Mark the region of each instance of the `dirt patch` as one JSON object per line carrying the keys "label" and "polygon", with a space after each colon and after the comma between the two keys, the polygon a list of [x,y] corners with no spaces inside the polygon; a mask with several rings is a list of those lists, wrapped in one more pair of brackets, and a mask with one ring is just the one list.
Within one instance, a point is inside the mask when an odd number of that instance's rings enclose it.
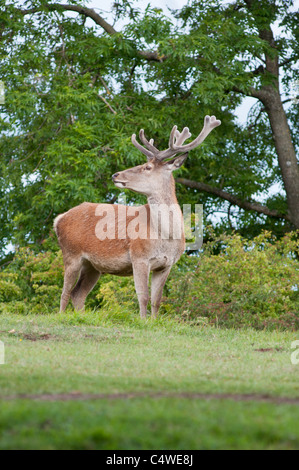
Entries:
{"label": "dirt patch", "polygon": [[19,336],[23,339],[31,341],[42,341],[51,339],[53,337],[49,334],[37,334],[32,333],[28,334],[22,334]]}
{"label": "dirt patch", "polygon": [[69,392],[71,393],[55,394],[23,394],[7,396],[0,396],[0,400],[4,401],[21,400],[26,400],[52,402],[80,401],[97,400],[118,400],[141,399],[145,398],[158,399],[169,398],[178,399],[201,400],[231,400],[237,402],[258,402],[278,404],[282,404],[299,405],[299,397],[277,397],[268,395],[256,394],[232,394],[228,393],[220,394],[192,393],[184,392],[178,393],[156,392],[149,393],[143,392],[121,393],[111,394],[87,394],[79,392]]}
{"label": "dirt patch", "polygon": [[254,351],[259,352],[265,353],[266,352],[279,352],[283,351],[283,348],[276,347],[278,348],[264,348],[254,349]]}
{"label": "dirt patch", "polygon": [[47,333],[40,333],[36,332],[28,333],[18,332],[14,329],[9,331],[4,331],[0,330],[0,333],[5,333],[23,340],[36,341],[41,341],[53,339],[56,337]]}

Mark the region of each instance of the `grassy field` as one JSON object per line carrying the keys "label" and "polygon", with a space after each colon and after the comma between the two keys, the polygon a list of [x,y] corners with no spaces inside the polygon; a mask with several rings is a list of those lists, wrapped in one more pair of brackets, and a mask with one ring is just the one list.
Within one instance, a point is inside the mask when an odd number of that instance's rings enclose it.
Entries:
{"label": "grassy field", "polygon": [[299,338],[299,334],[287,332],[259,332],[251,330],[228,330],[205,327],[184,326],[166,318],[144,322],[134,315],[122,316],[105,316],[98,312],[88,312],[32,316],[0,315],[0,339],[5,345],[5,365],[0,365],[0,449],[254,449],[299,449],[299,366],[291,363],[291,343]]}

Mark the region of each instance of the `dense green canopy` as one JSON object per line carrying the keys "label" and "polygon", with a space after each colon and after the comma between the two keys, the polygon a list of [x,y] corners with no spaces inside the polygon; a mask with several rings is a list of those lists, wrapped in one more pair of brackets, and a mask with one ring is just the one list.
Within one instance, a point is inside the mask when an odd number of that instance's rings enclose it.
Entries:
{"label": "dense green canopy", "polygon": [[[5,84],[5,103],[0,106],[0,194],[1,206],[0,247],[3,256],[8,242],[19,245],[38,243],[48,236],[55,216],[84,201],[115,201],[120,192],[112,184],[111,175],[117,171],[144,162],[144,157],[131,143],[131,135],[143,127],[148,137],[153,137],[159,148],[167,148],[170,130],[175,123],[180,128],[188,126],[194,137],[200,132],[205,114],[215,114],[222,122],[222,126],[213,132],[201,147],[191,152],[178,178],[177,190],[180,203],[203,203],[205,217],[208,222],[216,211],[225,211],[220,229],[237,229],[251,237],[264,228],[270,228],[278,234],[295,227],[299,229],[299,172],[295,151],[298,147],[298,106],[295,99],[299,51],[299,15],[291,0],[237,0],[230,2],[218,0],[189,1],[183,9],[165,17],[164,11],[149,7],[141,12],[132,2],[121,0],[115,3],[113,12],[116,18],[123,18],[126,25],[120,32],[105,21],[104,16],[87,7],[85,2],[68,0],[63,4],[42,0],[11,1],[0,0],[0,78]],[[257,99],[245,126],[236,119],[236,110],[246,95]],[[141,196],[126,192],[128,200],[138,202],[145,201]],[[277,192],[270,191],[273,186],[285,189]],[[263,205],[255,201],[259,197],[264,197]],[[274,24],[279,33],[272,34]],[[282,102],[288,103],[285,113]]]}

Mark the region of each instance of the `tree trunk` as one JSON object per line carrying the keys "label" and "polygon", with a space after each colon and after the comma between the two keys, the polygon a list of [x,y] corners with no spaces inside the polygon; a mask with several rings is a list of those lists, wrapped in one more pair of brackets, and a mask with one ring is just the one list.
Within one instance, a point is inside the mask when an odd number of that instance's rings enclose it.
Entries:
{"label": "tree trunk", "polygon": [[280,95],[278,91],[272,88],[271,93],[268,93],[267,99],[263,100],[270,122],[273,134],[274,141],[286,193],[290,219],[294,226],[299,230],[299,168],[286,115],[282,104]]}
{"label": "tree trunk", "polygon": [[[268,42],[273,49],[273,56],[265,54],[266,68],[266,72],[272,76],[273,85],[265,85],[261,88],[259,98],[263,103],[267,112],[272,130],[274,142],[282,175],[283,182],[287,197],[287,202],[290,220],[297,230],[299,227],[299,168],[289,126],[282,102],[279,87],[279,56],[276,42],[270,24],[267,29],[260,29],[259,34],[260,38]],[[248,4],[252,6],[253,2],[248,0]]]}

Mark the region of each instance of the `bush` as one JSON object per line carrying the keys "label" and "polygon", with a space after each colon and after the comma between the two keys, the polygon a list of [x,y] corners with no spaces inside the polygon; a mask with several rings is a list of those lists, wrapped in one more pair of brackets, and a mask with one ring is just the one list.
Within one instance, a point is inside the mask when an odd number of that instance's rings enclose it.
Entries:
{"label": "bush", "polygon": [[[251,241],[242,238],[238,235],[214,237],[205,245],[203,253],[196,256],[184,255],[177,265],[173,267],[165,288],[161,313],[173,316],[180,321],[187,322],[197,325],[208,324],[227,327],[241,327],[295,329],[299,329],[299,249],[296,234],[288,234],[278,241],[270,233],[265,232]],[[20,248],[10,266],[0,273],[0,311],[8,311],[12,313],[46,313],[58,310],[63,282],[63,265],[61,252],[51,246],[49,250],[44,251],[38,254],[27,248]],[[101,308],[103,315],[116,313],[126,315],[132,313],[138,315],[138,304],[132,277],[121,277],[104,275],[86,301],[88,308]]]}
{"label": "bush", "polygon": [[11,273],[1,273],[0,271],[0,302],[8,302],[14,299],[22,298],[22,291],[19,286],[15,283],[17,276]]}
{"label": "bush", "polygon": [[221,326],[234,327],[249,326],[257,328],[286,328],[297,329],[299,325],[299,249],[296,234],[288,234],[279,240],[275,240],[270,233],[265,232],[251,241],[245,240],[238,235],[228,236],[224,235],[208,243],[193,269],[186,272],[179,267],[175,268],[169,281],[168,303],[168,309],[176,313],[182,320],[195,323],[208,323]]}
{"label": "bush", "polygon": [[[59,306],[61,291],[63,283],[63,267],[62,256],[60,252],[52,251],[46,251],[36,254],[30,248],[20,248],[17,252],[12,262],[9,267],[0,273],[0,306],[0,311],[6,310],[12,313],[40,313],[55,309]],[[1,296],[1,289],[2,283],[10,283],[9,296]],[[5,281],[2,279],[10,279]]]}
{"label": "bush", "polygon": [[[50,313],[59,309],[60,299],[63,283],[64,272],[62,255],[57,246],[50,244],[51,250],[46,250],[47,244],[43,247],[45,251],[36,254],[31,248],[20,248],[8,268],[0,272],[0,313],[4,311],[11,313],[27,314],[32,313]],[[127,311],[138,311],[138,303],[132,278],[106,275],[100,278],[100,282],[87,299],[86,306],[90,308],[97,308],[104,307],[107,312],[123,309]]]}

